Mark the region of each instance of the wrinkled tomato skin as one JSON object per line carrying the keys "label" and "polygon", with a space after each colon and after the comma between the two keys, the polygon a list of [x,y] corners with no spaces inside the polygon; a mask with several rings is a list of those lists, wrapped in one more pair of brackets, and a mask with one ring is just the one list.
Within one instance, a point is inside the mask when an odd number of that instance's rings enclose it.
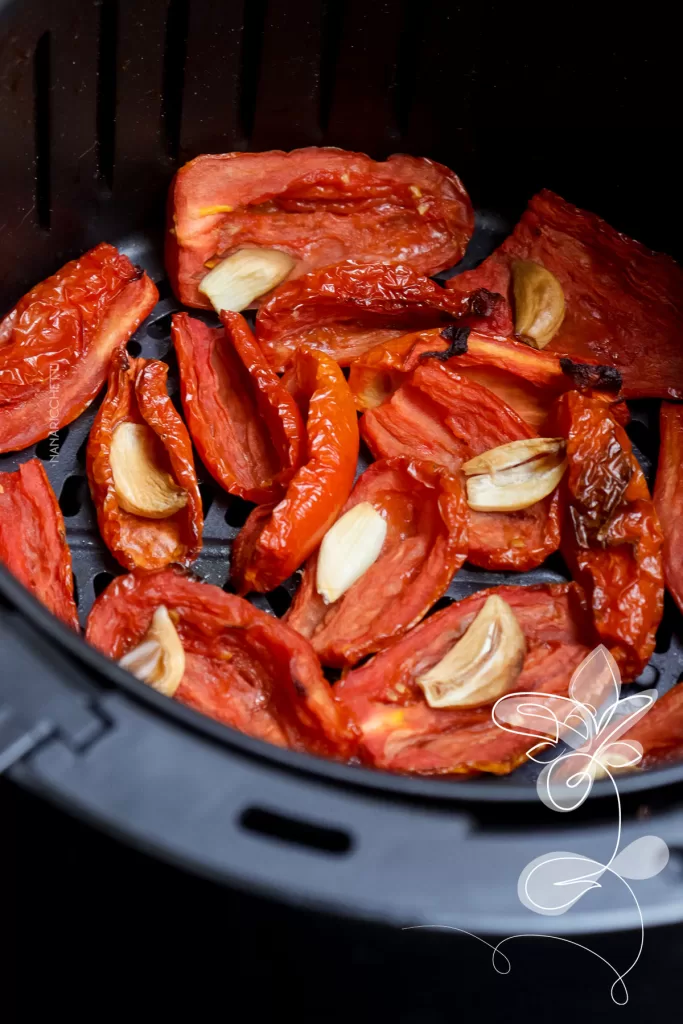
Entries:
{"label": "wrinkled tomato skin", "polygon": [[152,281],[111,245],[102,243],[29,291],[0,323],[0,453],[25,448],[75,420],[92,401],[104,382],[112,352],[127,341],[156,304],[158,293]]}
{"label": "wrinkled tomato skin", "polygon": [[179,366],[183,408],[193,440],[203,462],[214,478],[226,491],[258,504],[273,501],[281,497],[289,480],[301,463],[304,443],[304,426],[296,402],[270,368],[244,318],[240,314],[223,311],[223,328],[213,328],[185,313],[175,314],[172,319],[172,335]]}
{"label": "wrinkled tomato skin", "polygon": [[575,578],[584,588],[592,607],[595,624],[601,640],[615,657],[625,682],[631,682],[642,671],[654,650],[656,631],[663,613],[662,532],[646,482],[626,432],[612,417],[603,403],[574,391],[559,398],[548,428],[567,438],[568,470],[563,481],[563,499],[562,552]]}
{"label": "wrinkled tomato skin", "polygon": [[353,716],[361,731],[361,757],[373,766],[394,772],[442,775],[484,773],[507,774],[526,760],[526,752],[535,743],[531,737],[503,731],[491,718],[491,705],[466,709],[431,709],[415,679],[435,665],[464,633],[491,594],[497,594],[510,605],[526,638],[527,652],[521,673],[514,683],[513,691],[533,691],[566,696],[572,673],[590,651],[596,638],[581,589],[573,583],[535,586],[505,586],[479,592],[431,616],[383,652],[347,674],[335,687],[338,697]]}
{"label": "wrinkled tomato skin", "polygon": [[13,473],[0,473],[0,560],[21,583],[56,616],[77,632],[79,625],[74,595],[71,555],[66,541],[65,528],[61,510],[42,463],[37,459],[31,459]]}
{"label": "wrinkled tomato skin", "polygon": [[437,359],[459,374],[482,385],[499,397],[536,431],[544,424],[556,398],[567,390],[584,390],[609,404],[621,420],[628,421],[628,409],[618,398],[620,378],[611,371],[592,362],[563,359],[555,354],[534,349],[511,338],[499,338],[471,330],[463,330],[458,323],[455,328],[425,330],[408,333],[381,343],[354,359],[350,367],[349,383],[359,410],[376,407],[388,398],[417,366],[431,358]]}
{"label": "wrinkled tomato skin", "polygon": [[667,588],[674,598],[679,608],[683,613],[683,406],[665,402],[661,404],[660,419],[660,452],[654,494],[655,507],[658,514],[664,537],[663,556],[665,579]]}
{"label": "wrinkled tomato skin", "polygon": [[[168,394],[166,385],[168,366],[160,361],[131,358],[122,347],[112,357],[107,393],[91,428],[86,451],[86,468],[101,535],[114,557],[127,569],[158,569],[171,563],[189,564],[197,557],[202,545],[203,513],[189,434]],[[152,519],[126,511],[120,506],[114,483],[110,459],[112,441],[115,430],[124,421],[147,425],[154,431],[159,443],[158,451],[172,477],[187,493],[187,504],[167,519]]]}
{"label": "wrinkled tomato skin", "polygon": [[642,758],[638,763],[638,768],[656,767],[679,761],[683,758],[683,685],[679,683],[662,695],[658,697],[653,706],[636,724],[632,729],[620,737],[620,741],[640,743],[643,751]]}
{"label": "wrinkled tomato skin", "polygon": [[302,464],[289,482],[285,495],[279,503],[254,509],[232,545],[232,578],[239,593],[272,590],[291,575],[317,547],[325,533],[336,519],[351,490],[357,463],[359,444],[358,424],[352,395],[338,365],[325,354],[317,350],[301,348],[297,352],[291,368],[284,381],[300,408],[306,424],[306,439]]}
{"label": "wrinkled tomato skin", "polygon": [[332,605],[327,606],[316,590],[318,554],[312,555],[305,568],[300,586],[285,620],[289,625],[308,638],[323,664],[344,668],[354,664],[366,655],[385,648],[419,621],[445,590],[467,556],[468,512],[462,484],[459,479],[437,471],[430,465],[396,459],[373,464],[359,478],[341,514],[362,502],[369,502],[387,520],[387,535],[379,557],[360,579]]}
{"label": "wrinkled tomato skin", "polygon": [[[475,456],[505,443],[535,436],[534,432],[515,412],[488,389],[452,371],[449,367],[432,359],[421,363],[385,403],[365,412],[361,420],[361,435],[375,458],[405,457],[435,463],[456,476],[464,463]],[[539,565],[560,546],[558,490],[525,510],[509,513],[470,511],[468,562],[488,569],[524,571]]]}
{"label": "wrinkled tomato skin", "polygon": [[650,250],[619,232],[595,215],[571,205],[547,189],[533,197],[511,236],[477,268],[450,279],[446,286],[466,304],[473,292],[483,288],[501,294],[512,302],[510,267],[515,260],[529,260],[545,267],[558,278],[565,295],[566,311],[563,323],[547,347],[554,353],[595,358],[599,363],[616,366],[621,373],[625,398],[650,397],[683,398],[683,270],[672,258]]}
{"label": "wrinkled tomato skin", "polygon": [[323,676],[316,657],[308,642],[275,618],[215,586],[201,582],[175,568],[149,573],[137,572],[115,579],[96,601],[87,622],[86,641],[116,661],[141,642],[159,605],[167,607],[185,651],[186,670],[174,699],[247,734],[290,749],[343,759],[353,756],[357,745],[357,732]]}
{"label": "wrinkled tomato skin", "polygon": [[286,368],[295,349],[303,344],[322,349],[341,365],[346,365],[371,348],[408,330],[424,329],[452,322],[459,314],[459,304],[448,291],[429,278],[417,273],[408,265],[369,264],[356,261],[347,262],[317,270],[280,285],[260,308],[256,319],[256,334],[273,367],[279,370]]}
{"label": "wrinkled tomato skin", "polygon": [[381,163],[366,156],[330,147],[311,147],[290,152],[234,153],[200,156],[177,171],[169,192],[166,266],[177,297],[186,305],[210,309],[209,301],[197,291],[210,263],[242,248],[261,247],[285,251],[297,261],[291,277],[350,259],[366,262],[407,263],[420,274],[430,275],[451,266],[461,258],[474,228],[473,207],[459,178],[444,166],[427,159],[396,155]]}

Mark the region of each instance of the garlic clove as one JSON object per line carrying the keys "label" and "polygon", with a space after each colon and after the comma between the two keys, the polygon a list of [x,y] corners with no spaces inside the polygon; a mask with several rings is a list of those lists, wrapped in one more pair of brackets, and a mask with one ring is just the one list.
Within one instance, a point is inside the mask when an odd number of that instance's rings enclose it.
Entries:
{"label": "garlic clove", "polygon": [[149,628],[142,642],[119,660],[119,665],[158,691],[170,697],[174,695],[183,677],[185,670],[185,653],[176,629],[166,607],[162,604],[155,611]]}
{"label": "garlic clove", "polygon": [[533,438],[515,441],[496,447],[468,461],[462,468],[466,478],[467,499],[469,507],[476,511],[490,511],[511,512],[529,507],[548,495],[557,487],[566,469],[567,461],[565,457],[566,443],[563,438]]}
{"label": "garlic clove", "polygon": [[550,342],[561,326],[565,315],[565,299],[562,287],[557,278],[544,267],[531,261],[516,261],[511,266],[515,311],[515,334],[537,349],[542,349]]}
{"label": "garlic clove", "polygon": [[416,681],[423,691],[428,705],[433,708],[450,708],[473,707],[492,702],[510,690],[521,672],[526,654],[526,640],[512,609],[499,595],[490,595],[464,634],[431,670],[417,677]]}
{"label": "garlic clove", "polygon": [[116,428],[113,435],[110,453],[110,463],[115,489],[120,506],[126,511],[146,518],[157,519],[167,518],[184,507],[188,499],[187,492],[176,484],[171,475],[159,466],[159,442],[154,432],[148,425],[122,421]]}
{"label": "garlic clove", "polygon": [[208,298],[218,313],[223,310],[239,312],[247,308],[258,298],[271,290],[283,281],[290,274],[296,262],[287,254],[278,249],[240,249],[230,256],[220,261],[202,280],[198,290]]}
{"label": "garlic clove", "polygon": [[316,589],[326,603],[334,603],[365,573],[380,555],[387,534],[387,521],[369,502],[361,502],[343,514],[325,535],[320,547],[317,564]]}

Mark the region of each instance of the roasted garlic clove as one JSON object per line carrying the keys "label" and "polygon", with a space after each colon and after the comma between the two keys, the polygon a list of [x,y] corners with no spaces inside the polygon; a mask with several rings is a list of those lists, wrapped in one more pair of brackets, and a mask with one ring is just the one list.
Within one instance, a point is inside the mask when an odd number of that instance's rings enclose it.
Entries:
{"label": "roasted garlic clove", "polygon": [[565,299],[561,284],[553,274],[541,265],[530,261],[515,261],[511,267],[515,310],[515,334],[537,349],[543,349],[551,340],[561,326],[565,313]]}
{"label": "roasted garlic clove", "polygon": [[468,461],[462,468],[466,476],[467,499],[469,507],[476,511],[494,511],[509,512],[527,508],[551,493],[559,483],[568,464],[565,457],[566,441],[561,438],[532,438],[515,441],[496,447]]}
{"label": "roasted garlic clove", "polygon": [[243,249],[222,260],[203,278],[198,290],[208,298],[218,313],[223,310],[239,312],[247,308],[258,298],[268,292],[279,284],[289,275],[295,264],[294,260],[283,251],[268,249]]}
{"label": "roasted garlic clove", "polygon": [[473,707],[491,702],[510,690],[521,672],[526,652],[525,637],[510,606],[498,595],[490,595],[465,633],[435,666],[415,680],[423,691],[427,702],[431,708],[450,708]]}
{"label": "roasted garlic clove", "polygon": [[113,434],[110,455],[110,464],[119,505],[126,511],[146,518],[157,519],[167,518],[184,507],[188,499],[187,492],[176,484],[171,475],[158,465],[158,451],[159,441],[149,425],[123,422],[118,425]]}
{"label": "roasted garlic clove", "polygon": [[119,665],[158,691],[170,697],[174,695],[183,677],[185,670],[185,653],[173,622],[166,607],[162,605],[155,610],[152,621],[143,641],[120,659]]}
{"label": "roasted garlic clove", "polygon": [[333,603],[340,597],[365,573],[380,555],[387,532],[387,522],[369,502],[361,502],[342,515],[325,535],[321,544],[317,564],[316,589],[326,603]]}

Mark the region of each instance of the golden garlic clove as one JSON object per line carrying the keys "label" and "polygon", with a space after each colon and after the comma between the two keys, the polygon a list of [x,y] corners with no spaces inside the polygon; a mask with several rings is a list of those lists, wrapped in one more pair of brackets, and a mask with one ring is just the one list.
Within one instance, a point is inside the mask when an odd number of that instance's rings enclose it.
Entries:
{"label": "golden garlic clove", "polygon": [[185,653],[176,629],[166,607],[161,605],[155,611],[149,628],[142,642],[120,659],[119,665],[158,691],[170,697],[174,695],[183,677],[185,670]]}
{"label": "golden garlic clove", "polygon": [[148,425],[122,421],[113,433],[110,455],[110,462],[115,489],[120,506],[126,511],[146,518],[157,519],[167,518],[187,505],[187,492],[176,484],[171,475],[159,466],[159,442],[154,432]]}
{"label": "golden garlic clove", "polygon": [[427,702],[431,708],[456,708],[473,707],[492,702],[510,690],[521,672],[526,654],[526,640],[512,609],[503,599],[491,594],[464,634],[435,666],[415,679],[423,691]]}
{"label": "golden garlic clove", "polygon": [[541,265],[530,261],[515,261],[511,267],[515,312],[515,334],[537,349],[542,349],[548,344],[559,329],[565,316],[565,299],[561,284],[553,274]]}
{"label": "golden garlic clove", "polygon": [[387,521],[369,502],[361,502],[342,515],[325,535],[321,544],[317,562],[316,589],[326,603],[332,603],[344,594],[370,567],[380,555],[387,532]]}
{"label": "golden garlic clove", "polygon": [[515,441],[496,447],[468,461],[462,468],[466,478],[467,499],[469,507],[476,511],[488,511],[511,512],[529,507],[548,495],[557,487],[566,469],[567,461],[565,457],[566,443],[563,438],[533,438]]}
{"label": "golden garlic clove", "polygon": [[254,248],[239,250],[230,256],[222,260],[203,278],[198,290],[208,298],[218,313],[223,310],[239,312],[249,307],[254,301],[280,284],[291,272],[296,262],[287,254],[279,250]]}

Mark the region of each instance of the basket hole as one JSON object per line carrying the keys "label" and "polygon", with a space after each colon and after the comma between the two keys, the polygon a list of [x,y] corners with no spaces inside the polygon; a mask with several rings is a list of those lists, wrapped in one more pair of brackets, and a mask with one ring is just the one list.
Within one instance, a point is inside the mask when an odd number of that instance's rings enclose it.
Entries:
{"label": "basket hole", "polygon": [[57,457],[62,447],[68,436],[69,431],[69,427],[65,427],[60,430],[52,433],[41,441],[36,446],[36,455],[43,461],[54,461]]}
{"label": "basket hole", "polygon": [[200,483],[198,486],[202,504],[203,517],[206,518],[214,500],[214,490],[211,484],[205,483]]}
{"label": "basket hole", "polygon": [[429,611],[428,615],[434,614],[451,606],[454,599],[446,595],[436,601]]}
{"label": "basket hole", "polygon": [[270,607],[276,616],[281,617],[286,613],[292,601],[292,597],[288,591],[283,586],[279,586],[273,591],[267,595],[267,601]]}
{"label": "basket hole", "polygon": [[240,815],[240,825],[246,830],[271,839],[323,852],[339,855],[350,852],[352,844],[350,835],[342,830],[318,825],[299,819],[273,812],[257,807],[249,807]]}
{"label": "basket hole", "polygon": [[170,336],[171,326],[171,320],[174,313],[167,313],[156,320],[147,327],[147,335],[155,340],[161,340],[166,339]]}
{"label": "basket hole", "polygon": [[133,339],[128,342],[126,347],[128,354],[135,358],[139,357],[142,351],[142,346],[137,340]]}
{"label": "basket hole", "polygon": [[64,517],[71,517],[76,516],[82,507],[87,487],[86,480],[81,476],[74,475],[67,478],[64,483],[59,498],[59,504]]}
{"label": "basket hole", "polygon": [[228,525],[237,529],[243,527],[252,509],[256,507],[254,504],[235,496],[225,514],[225,520]]}
{"label": "basket hole", "polygon": [[159,295],[159,301],[166,299],[171,298],[173,294],[169,280],[165,277],[155,282]]}
{"label": "basket hole", "polygon": [[635,681],[635,685],[646,687],[655,687],[657,684],[660,677],[660,670],[655,666],[649,663]]}
{"label": "basket hole", "polygon": [[115,577],[112,573],[106,571],[102,571],[95,576],[93,580],[93,589],[96,597],[99,597]]}
{"label": "basket hole", "polygon": [[656,644],[655,649],[656,653],[661,654],[666,653],[670,647],[674,629],[677,619],[677,612],[672,600],[667,592],[665,594],[664,614],[656,635]]}
{"label": "basket hole", "polygon": [[79,586],[78,581],[76,575],[72,573],[73,589],[74,599],[77,609],[79,604]]}

